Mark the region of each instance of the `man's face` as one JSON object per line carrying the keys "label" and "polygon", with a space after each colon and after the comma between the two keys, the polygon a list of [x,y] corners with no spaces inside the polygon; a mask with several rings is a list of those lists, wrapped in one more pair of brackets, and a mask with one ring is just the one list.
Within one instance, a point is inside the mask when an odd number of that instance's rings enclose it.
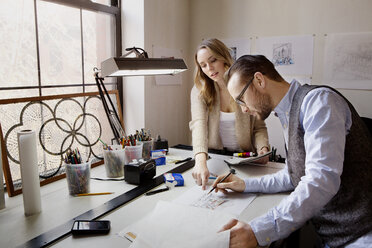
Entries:
{"label": "man's face", "polygon": [[[239,73],[234,73],[232,77],[230,78],[228,86],[228,90],[230,94],[234,99],[240,101],[236,101],[239,105],[244,113],[247,113],[255,116],[259,119],[264,120],[269,116],[272,110],[272,101],[271,97],[267,94],[260,93],[253,84],[253,81],[257,79],[255,79],[244,82],[241,79]],[[243,91],[245,87],[249,82],[250,84],[243,94],[239,98],[239,96]]]}

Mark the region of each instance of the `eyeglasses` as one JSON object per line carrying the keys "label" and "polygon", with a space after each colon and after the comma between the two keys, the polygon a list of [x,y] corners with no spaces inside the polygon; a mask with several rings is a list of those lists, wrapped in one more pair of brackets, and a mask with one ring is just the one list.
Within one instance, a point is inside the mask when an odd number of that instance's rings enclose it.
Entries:
{"label": "eyeglasses", "polygon": [[243,89],[241,93],[238,95],[239,96],[235,98],[235,102],[240,105],[244,106],[247,104],[242,100],[241,99],[245,92],[248,88],[249,86],[252,82],[254,78],[253,76],[252,78],[246,85]]}

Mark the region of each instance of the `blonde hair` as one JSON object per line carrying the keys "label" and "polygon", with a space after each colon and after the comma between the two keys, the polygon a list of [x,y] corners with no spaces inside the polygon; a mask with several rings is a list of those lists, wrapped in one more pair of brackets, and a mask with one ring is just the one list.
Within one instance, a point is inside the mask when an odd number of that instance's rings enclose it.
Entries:
{"label": "blonde hair", "polygon": [[209,110],[211,110],[214,103],[216,99],[216,91],[214,85],[214,81],[207,76],[202,70],[197,60],[197,54],[199,50],[204,49],[209,50],[216,59],[224,61],[225,68],[226,70],[232,65],[233,61],[228,47],[224,43],[217,39],[213,38],[211,39],[207,39],[203,40],[201,44],[199,45],[197,49],[194,57],[196,66],[195,73],[194,83],[199,90],[200,90],[200,94],[204,100]]}

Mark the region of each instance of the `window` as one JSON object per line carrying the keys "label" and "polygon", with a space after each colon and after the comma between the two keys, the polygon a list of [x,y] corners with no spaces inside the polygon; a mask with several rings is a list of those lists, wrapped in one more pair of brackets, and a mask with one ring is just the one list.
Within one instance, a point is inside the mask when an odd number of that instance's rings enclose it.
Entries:
{"label": "window", "polygon": [[[100,67],[100,63],[107,58],[120,55],[121,50],[120,13],[120,1],[104,0],[86,1],[58,0],[2,0],[0,12],[0,68],[0,99],[39,96],[97,91],[94,78],[93,67]],[[105,78],[105,84],[108,90],[118,88],[118,79],[112,78]]]}

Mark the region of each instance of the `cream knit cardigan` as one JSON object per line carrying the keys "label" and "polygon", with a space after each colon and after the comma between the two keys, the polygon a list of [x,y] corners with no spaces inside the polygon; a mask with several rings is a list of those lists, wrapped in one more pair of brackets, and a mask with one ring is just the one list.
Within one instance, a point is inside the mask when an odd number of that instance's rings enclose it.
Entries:
{"label": "cream knit cardigan", "polygon": [[[211,111],[208,111],[208,108],[204,100],[200,95],[200,91],[194,86],[191,91],[191,111],[192,119],[189,124],[190,129],[192,132],[192,142],[194,155],[203,152],[208,154],[208,148],[217,149],[223,149],[222,141],[219,134],[220,114],[220,97],[218,84],[215,82],[216,95],[216,99]],[[243,113],[240,107],[236,104],[235,118],[236,116],[235,126],[237,141],[240,147],[244,151],[251,151],[255,152],[259,151],[265,146],[269,148],[267,129],[264,121],[259,120],[249,114]]]}

